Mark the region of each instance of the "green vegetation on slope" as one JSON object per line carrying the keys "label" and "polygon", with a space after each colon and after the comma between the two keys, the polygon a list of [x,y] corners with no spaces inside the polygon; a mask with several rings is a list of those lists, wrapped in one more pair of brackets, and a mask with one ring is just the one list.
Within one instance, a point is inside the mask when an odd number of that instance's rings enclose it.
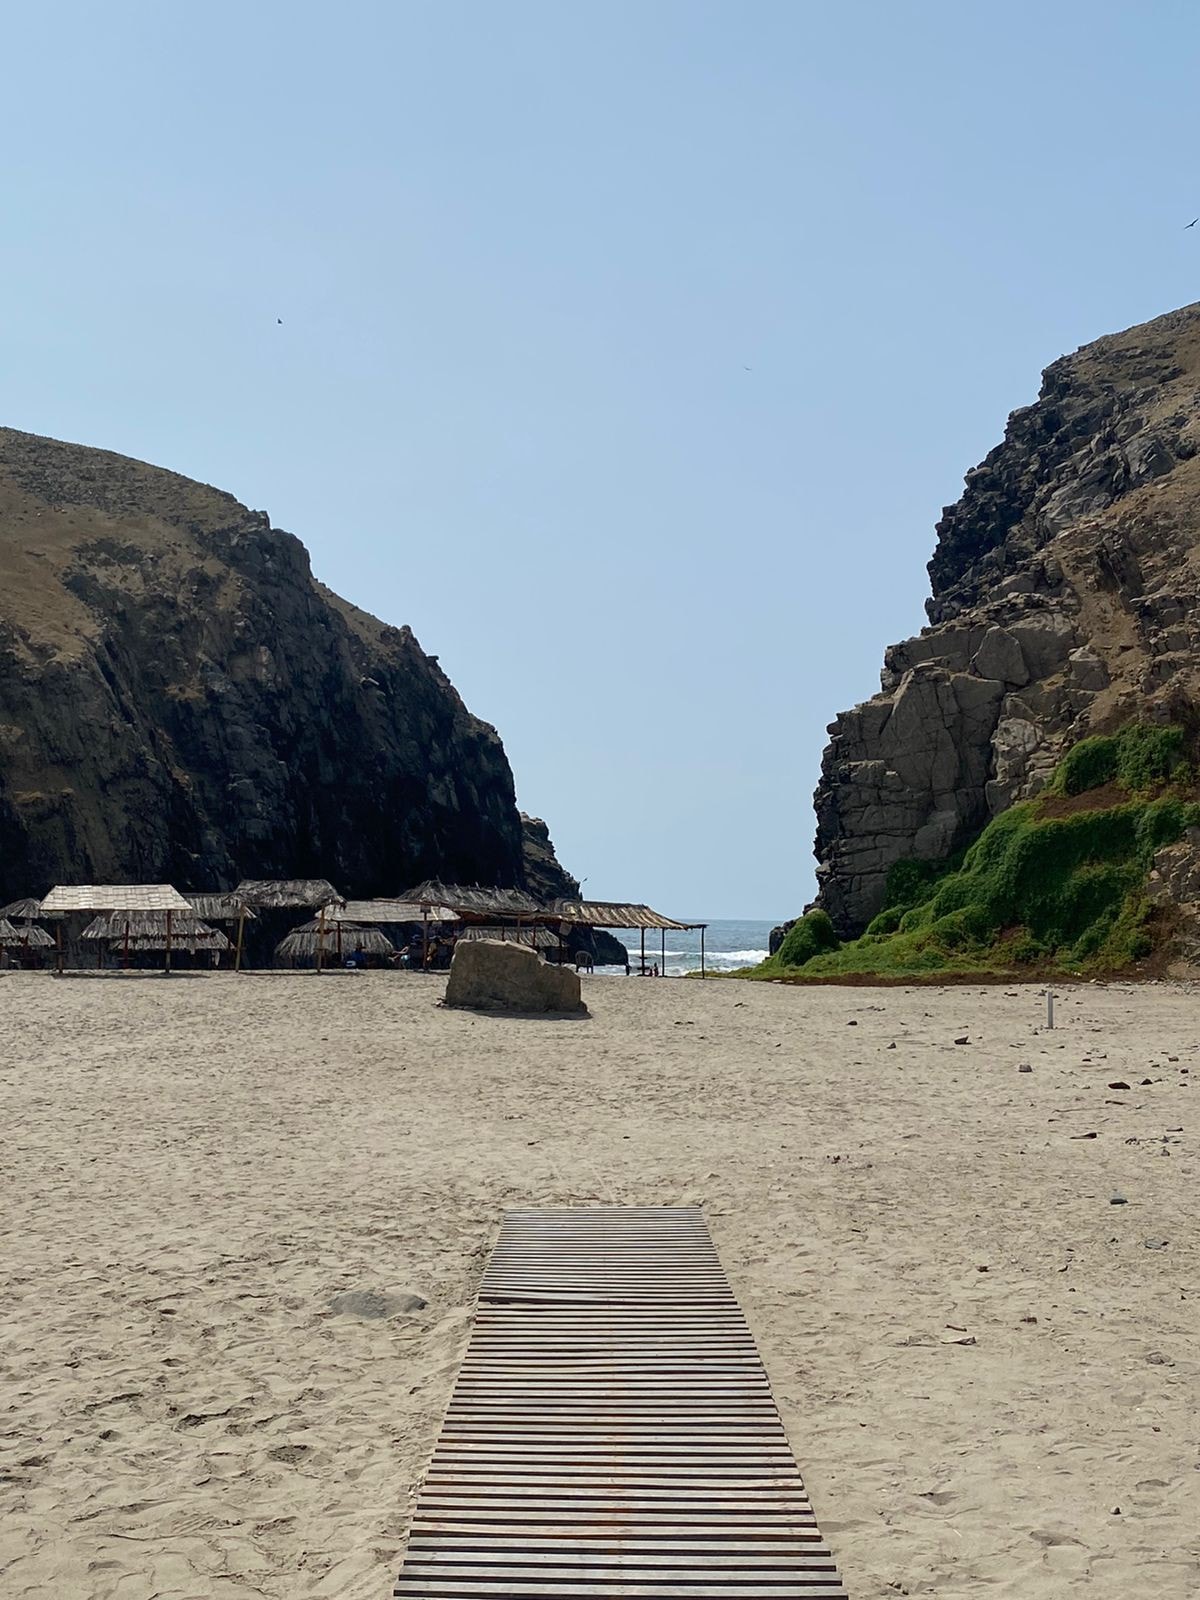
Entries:
{"label": "green vegetation on slope", "polygon": [[[861,975],[891,976],[1010,971],[1031,963],[1070,970],[1120,968],[1152,952],[1146,882],[1155,853],[1200,820],[1200,806],[1180,793],[1193,774],[1185,759],[1183,730],[1132,725],[1119,734],[1083,740],[1065,756],[1044,796],[1014,806],[992,821],[960,860],[939,866],[901,861],[890,871],[886,905],[861,937],[840,946],[826,913],[812,910],[792,926],[778,952],[744,976],[816,978]],[[1103,787],[1094,809],[1071,801]]]}

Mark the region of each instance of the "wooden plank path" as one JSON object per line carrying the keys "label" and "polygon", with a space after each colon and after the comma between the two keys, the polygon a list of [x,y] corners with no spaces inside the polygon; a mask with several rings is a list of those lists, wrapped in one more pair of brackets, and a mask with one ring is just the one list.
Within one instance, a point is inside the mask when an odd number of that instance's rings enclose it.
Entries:
{"label": "wooden plank path", "polygon": [[832,1555],[822,1539],[751,1335],[725,1276],[698,1208],[598,1208],[508,1213],[481,1284],[476,1322],[416,1509],[396,1596],[434,1600],[605,1600],[616,1596],[722,1600],[847,1600]]}

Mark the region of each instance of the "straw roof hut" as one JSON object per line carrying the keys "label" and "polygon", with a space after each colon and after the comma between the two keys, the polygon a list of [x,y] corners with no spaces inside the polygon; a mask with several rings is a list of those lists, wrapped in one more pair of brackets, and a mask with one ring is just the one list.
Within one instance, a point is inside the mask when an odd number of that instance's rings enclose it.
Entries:
{"label": "straw roof hut", "polygon": [[469,942],[485,940],[516,943],[539,951],[557,949],[559,942],[558,936],[550,929],[545,927],[515,927],[511,925],[492,926],[484,924],[473,924],[464,928],[458,936],[459,942]]}
{"label": "straw roof hut", "polygon": [[279,910],[316,909],[326,906],[343,904],[342,898],[327,880],[313,879],[290,880],[242,880],[234,892],[236,897],[257,909]]}
{"label": "straw roof hut", "polygon": [[[163,940],[153,948],[165,948],[167,925],[166,912],[124,912],[116,911],[102,914],[96,917],[84,928],[81,937],[86,940],[144,939],[155,938]],[[171,943],[173,949],[185,939],[199,939],[203,944],[217,936],[217,931],[189,912],[173,914],[171,924]]]}
{"label": "straw roof hut", "polygon": [[[190,934],[178,938],[172,933],[171,948],[172,952],[185,952],[193,954],[215,950],[227,951],[233,948],[227,936],[219,930],[210,928],[205,935]],[[166,950],[165,932],[158,934],[131,937],[126,944],[123,938],[111,941],[114,952],[121,953],[127,948],[130,953],[162,952]]]}
{"label": "straw roof hut", "polygon": [[31,898],[25,898],[13,902],[6,906],[0,908],[0,919],[6,919],[14,922],[40,920],[43,914],[41,901]]}
{"label": "straw roof hut", "polygon": [[58,885],[51,889],[42,903],[42,916],[55,913],[128,911],[132,912],[165,911],[190,913],[191,905],[169,884],[127,885]]}
{"label": "straw roof hut", "polygon": [[0,947],[11,947],[20,946],[23,942],[23,935],[6,919],[0,919]]}
{"label": "straw roof hut", "polygon": [[493,920],[497,918],[528,918],[545,912],[538,902],[521,890],[473,885],[446,885],[436,880],[428,880],[403,896],[404,900],[422,906],[447,908],[459,917],[474,920]]}
{"label": "straw roof hut", "polygon": [[18,946],[24,948],[32,950],[54,948],[55,940],[43,929],[32,923],[24,923],[16,927]]}
{"label": "straw roof hut", "polygon": [[459,920],[454,911],[442,906],[424,906],[409,899],[379,899],[368,900],[347,900],[344,905],[329,908],[325,920],[348,922],[366,925],[402,925],[428,923],[451,923]]}
{"label": "straw roof hut", "polygon": [[559,900],[550,908],[553,915],[576,926],[606,928],[683,931],[699,928],[701,924],[684,923],[667,917],[640,903],[614,903]]}
{"label": "straw roof hut", "polygon": [[208,922],[236,922],[242,918],[253,919],[258,915],[249,902],[235,892],[194,893],[189,890],[187,897],[197,916]]}
{"label": "straw roof hut", "polygon": [[395,947],[378,928],[314,919],[286,936],[276,948],[276,959],[294,964],[299,961],[315,961],[319,952],[323,961],[338,960],[341,955],[359,950],[368,955],[391,955]]}

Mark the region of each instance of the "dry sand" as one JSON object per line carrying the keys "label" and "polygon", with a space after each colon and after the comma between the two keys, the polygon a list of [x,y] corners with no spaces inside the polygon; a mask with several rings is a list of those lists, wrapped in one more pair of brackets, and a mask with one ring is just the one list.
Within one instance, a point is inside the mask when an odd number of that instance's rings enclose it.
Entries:
{"label": "dry sand", "polygon": [[[414,975],[115,978],[0,976],[5,1124],[0,1332],[0,1592],[3,1596],[385,1598],[401,1554],[407,1514],[465,1341],[476,1279],[504,1206],[572,1202],[703,1202],[728,1273],[755,1332],[818,1513],[856,1600],[908,1595],[1183,1600],[1200,1594],[1200,1276],[1195,1112],[1200,1099],[1200,993],[1190,987],[1082,987],[1065,993],[1054,1034],[1036,1031],[1043,1005],[1034,989],[854,990],[597,979],[587,985],[592,1021],[499,1021],[436,1009],[442,983]],[[332,1313],[331,1297],[350,1288],[416,1290],[427,1309],[375,1322]]]}

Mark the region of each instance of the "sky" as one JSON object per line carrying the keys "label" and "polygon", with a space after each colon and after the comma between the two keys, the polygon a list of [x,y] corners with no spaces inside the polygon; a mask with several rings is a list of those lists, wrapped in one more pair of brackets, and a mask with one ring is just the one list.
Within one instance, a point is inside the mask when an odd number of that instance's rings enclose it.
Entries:
{"label": "sky", "polygon": [[920,630],[936,520],[1054,358],[1082,343],[1200,298],[1199,141],[1200,11],[1186,3],[808,3],[804,0],[287,1],[47,0],[6,14],[0,225],[0,423],[126,453],[220,486],[305,540],[318,578],[390,623],[409,623],[475,712],[501,731],[523,808],[547,818],[561,858],[595,898],[645,900],[686,918],[795,916],[813,892],[811,794],[833,716],[877,691],[884,646]]}

